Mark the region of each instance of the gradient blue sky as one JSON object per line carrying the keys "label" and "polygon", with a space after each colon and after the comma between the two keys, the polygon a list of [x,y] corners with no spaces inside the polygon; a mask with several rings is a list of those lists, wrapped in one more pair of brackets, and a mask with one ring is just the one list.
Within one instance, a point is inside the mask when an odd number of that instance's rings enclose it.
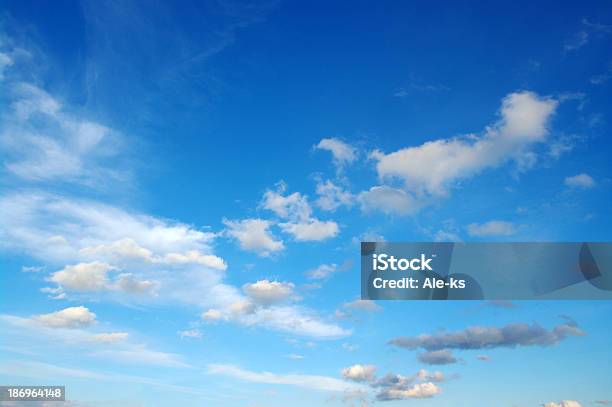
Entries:
{"label": "gradient blue sky", "polygon": [[[609,2],[534,2],[445,4],[374,2],[130,2],[82,1],[33,2],[0,1],[0,252],[2,278],[0,304],[0,384],[66,384],[70,406],[311,406],[315,405],[524,406],[570,407],[611,404],[612,348],[612,305],[607,302],[362,302],[359,297],[359,242],[363,240],[414,241],[611,241],[612,222],[611,150],[612,8]],[[396,337],[441,336],[454,332],[474,339],[471,346],[446,345],[436,364],[424,363],[430,349],[404,349],[389,342]],[[489,338],[521,330],[502,344]]]}

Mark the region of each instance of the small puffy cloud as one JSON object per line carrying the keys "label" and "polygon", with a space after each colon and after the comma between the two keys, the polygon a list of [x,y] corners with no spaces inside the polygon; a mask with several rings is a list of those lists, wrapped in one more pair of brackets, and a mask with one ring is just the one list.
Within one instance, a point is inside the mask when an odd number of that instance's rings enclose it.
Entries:
{"label": "small puffy cloud", "polygon": [[246,284],[243,286],[243,290],[250,299],[257,304],[265,306],[285,302],[294,296],[294,283],[286,282],[270,281],[265,279],[252,283]]}
{"label": "small puffy cloud", "polygon": [[97,316],[87,308],[83,306],[76,307],[69,307],[62,310],[46,314],[34,316],[33,319],[46,326],[53,328],[79,328],[88,326],[94,324]]}
{"label": "small puffy cloud", "polygon": [[408,215],[416,213],[423,205],[410,194],[403,190],[383,185],[381,186],[375,186],[366,191],[361,192],[357,197],[359,203],[363,212],[379,211],[389,215]]}
{"label": "small puffy cloud", "polygon": [[587,189],[591,188],[595,186],[595,182],[593,178],[589,175],[585,173],[581,173],[576,175],[567,177],[564,179],[564,183],[567,187],[574,188],[578,188]]}
{"label": "small puffy cloud", "polygon": [[287,187],[284,182],[280,182],[277,186],[277,191],[269,190],[265,192],[261,206],[273,212],[278,216],[285,219],[291,219],[303,221],[309,219],[312,214],[312,210],[308,201],[307,197],[298,192],[295,192],[287,196],[283,195]]}
{"label": "small puffy cloud", "polygon": [[61,270],[52,274],[50,280],[69,290],[82,291],[98,291],[106,289],[108,282],[107,273],[114,268],[106,263],[96,262],[90,263],[81,263],[73,265],[68,265]]}
{"label": "small puffy cloud", "polygon": [[420,398],[430,398],[441,393],[440,387],[433,383],[429,382],[418,383],[406,388],[388,388],[383,390],[377,394],[376,398],[381,401],[400,400]]}
{"label": "small puffy cloud", "polygon": [[371,300],[366,300],[358,299],[353,301],[347,302],[343,304],[343,307],[347,309],[352,310],[368,312],[378,312],[382,310],[382,307]]}
{"label": "small puffy cloud", "polygon": [[224,220],[223,222],[227,227],[227,234],[238,241],[242,250],[253,251],[264,257],[270,256],[273,253],[280,251],[284,249],[284,245],[282,241],[276,239],[269,229],[272,223],[269,221],[261,219],[245,219],[240,221]]}
{"label": "small puffy cloud", "polygon": [[353,147],[346,143],[336,138],[325,138],[320,141],[316,146],[316,148],[322,150],[326,150],[332,153],[334,163],[338,168],[342,168],[346,165],[353,163],[357,157],[357,150]]}
{"label": "small puffy cloud", "polygon": [[365,365],[357,364],[343,369],[342,368],[341,373],[344,378],[350,380],[357,382],[374,382],[377,368],[373,365]]}
{"label": "small puffy cloud", "polygon": [[304,358],[304,356],[303,355],[295,354],[288,354],[287,357],[294,360],[303,360]]}
{"label": "small puffy cloud", "polygon": [[341,206],[352,206],[354,197],[349,191],[345,191],[342,187],[335,185],[332,181],[328,180],[324,182],[318,182],[316,186],[316,192],[319,197],[315,202],[316,205],[323,210],[328,211],[334,211]]}
{"label": "small puffy cloud", "polygon": [[178,333],[181,339],[182,338],[188,338],[201,339],[202,337],[202,333],[200,330],[196,329],[191,329],[189,330],[183,330]]}
{"label": "small puffy cloud", "polygon": [[312,218],[304,222],[295,223],[293,222],[279,224],[280,228],[285,232],[293,235],[294,239],[298,241],[319,241],[334,237],[339,233],[339,227],[337,223],[333,221],[323,221]]}
{"label": "small puffy cloud", "polygon": [[546,407],[582,407],[582,404],[577,401],[571,400],[563,400],[559,402],[552,402],[544,403],[543,406]]}
{"label": "small puffy cloud", "polygon": [[477,354],[476,359],[484,362],[488,362],[492,360],[491,359],[490,356],[486,355],[478,355]]}
{"label": "small puffy cloud", "polygon": [[92,340],[96,342],[109,344],[116,343],[124,341],[128,338],[129,334],[122,332],[115,332],[111,333],[104,333],[96,334],[92,336]]}
{"label": "small puffy cloud", "polygon": [[449,349],[441,349],[441,350],[431,351],[422,353],[418,355],[418,360],[422,363],[433,365],[441,365],[457,363],[457,360]]}
{"label": "small puffy cloud", "polygon": [[480,237],[505,236],[509,236],[516,233],[516,228],[514,224],[510,222],[497,220],[493,220],[481,224],[475,223],[470,224],[467,228],[468,232],[471,236]]}
{"label": "small puffy cloud", "polygon": [[548,134],[548,124],[558,105],[556,100],[543,97],[531,92],[522,91],[509,94],[503,99],[499,114],[500,118],[496,123],[486,128],[483,135],[475,135],[430,141],[419,146],[404,148],[388,154],[375,150],[370,156],[377,161],[376,168],[380,179],[399,179],[403,181],[407,189],[419,195],[446,196],[452,184],[461,179],[470,177],[488,168],[496,167],[512,159],[523,169],[527,163],[533,163],[534,155],[532,148],[535,144],[544,142]]}

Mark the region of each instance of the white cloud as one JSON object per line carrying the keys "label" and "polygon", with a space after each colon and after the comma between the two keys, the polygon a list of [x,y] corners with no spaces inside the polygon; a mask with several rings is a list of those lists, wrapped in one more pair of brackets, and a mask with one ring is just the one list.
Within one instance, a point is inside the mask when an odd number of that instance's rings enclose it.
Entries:
{"label": "white cloud", "polygon": [[544,407],[582,407],[582,404],[577,401],[571,400],[563,400],[559,402],[551,402],[543,404]]}
{"label": "white cloud", "polygon": [[96,315],[87,308],[83,306],[76,307],[71,307],[58,311],[46,314],[37,315],[32,319],[46,326],[53,328],[77,328],[89,326],[96,322]]}
{"label": "white cloud", "polygon": [[362,191],[357,197],[363,212],[380,211],[387,214],[406,215],[415,213],[421,208],[422,203],[417,200],[409,193],[403,190],[383,185],[381,186],[375,186],[366,191]]}
{"label": "white cloud", "polygon": [[285,219],[290,219],[300,221],[308,220],[312,214],[312,210],[306,196],[302,196],[298,191],[286,196],[282,195],[286,190],[286,183],[280,182],[276,191],[269,190],[265,192],[261,206],[273,212],[278,216]]}
{"label": "white cloud", "polygon": [[371,155],[377,162],[376,168],[379,176],[382,180],[397,178],[401,179],[409,190],[419,195],[426,194],[441,196],[447,195],[449,189],[455,181],[475,175],[485,169],[498,166],[509,160],[525,164],[527,158],[533,158],[532,146],[545,141],[548,134],[548,124],[558,104],[556,100],[541,97],[534,93],[525,91],[508,94],[502,101],[499,121],[487,129],[482,136],[473,135],[468,137],[444,139],[426,142],[420,146],[406,148],[387,154],[375,150]]}
{"label": "white cloud", "polygon": [[116,290],[134,294],[151,293],[159,286],[159,282],[147,280],[140,280],[130,273],[121,273],[112,281],[108,276],[108,272],[117,269],[105,263],[97,262],[81,263],[73,265],[67,265],[61,270],[52,274],[49,280],[58,284],[60,289],[64,290],[86,292],[110,290]]}
{"label": "white cloud", "polygon": [[108,280],[107,275],[108,271],[114,268],[106,263],[95,262],[90,263],[81,263],[73,265],[68,265],[61,270],[52,274],[49,280],[58,284],[66,289],[78,291],[97,291],[106,289],[108,285]]}
{"label": "white cloud", "polygon": [[185,330],[179,331],[179,336],[182,338],[190,338],[201,339],[202,337],[202,333],[200,330],[196,329],[191,329],[189,330]]}
{"label": "white cloud", "polygon": [[319,241],[334,237],[339,233],[339,227],[337,223],[333,221],[322,221],[314,218],[305,222],[299,223],[295,223],[291,222],[287,223],[280,223],[279,227],[285,232],[293,235],[294,239],[298,241]]}
{"label": "white cloud", "polygon": [[516,228],[514,224],[510,222],[497,220],[493,220],[481,224],[475,223],[470,224],[467,228],[468,232],[471,236],[480,237],[503,236],[508,236],[512,235],[516,233]]}
{"label": "white cloud", "polygon": [[433,383],[429,382],[417,383],[408,388],[389,388],[382,391],[377,395],[377,399],[386,401],[389,400],[398,400],[418,398],[429,398],[441,393],[440,387]]}
{"label": "white cloud", "polygon": [[208,254],[204,254],[196,250],[190,250],[184,254],[178,253],[168,253],[158,262],[170,264],[199,264],[213,269],[222,270],[227,270],[227,265],[223,259],[215,255]]}
{"label": "white cloud", "polygon": [[134,239],[130,238],[123,238],[107,244],[102,244],[91,247],[85,247],[80,249],[80,253],[89,256],[98,256],[109,257],[117,259],[134,259],[146,261],[152,261],[153,257],[153,253],[149,250],[138,245]]}
{"label": "white cloud", "polygon": [[97,342],[110,344],[124,341],[128,338],[129,334],[122,332],[115,332],[111,333],[102,333],[93,335],[92,340]]}
{"label": "white cloud", "polygon": [[581,173],[574,176],[569,176],[564,179],[564,184],[569,187],[574,188],[580,188],[587,189],[591,188],[595,186],[595,182],[593,178],[589,175],[585,173]]}
{"label": "white cloud", "polygon": [[340,169],[346,165],[353,163],[357,157],[357,150],[353,147],[346,143],[336,138],[325,138],[320,141],[316,146],[317,149],[326,150],[331,152],[333,157],[334,164]]}
{"label": "white cloud", "polygon": [[267,372],[257,372],[246,370],[234,365],[218,364],[209,364],[207,370],[209,374],[220,375],[234,378],[239,380],[256,383],[279,385],[289,385],[313,390],[322,391],[343,392],[347,390],[355,389],[360,390],[363,386],[334,378],[325,376],[294,374],[288,374],[284,375]]}
{"label": "white cloud", "polygon": [[0,197],[0,213],[11,213],[11,217],[0,217],[0,247],[26,252],[32,256],[46,261],[71,262],[96,256],[116,261],[126,258],[142,258],[146,260],[151,252],[158,257],[162,257],[169,253],[186,253],[192,250],[207,254],[211,251],[210,246],[216,234],[202,231],[185,224],[169,221],[138,213],[131,213],[116,207],[87,200],[71,199],[44,193],[17,192]]}
{"label": "white cloud", "polygon": [[215,309],[210,309],[202,313],[201,317],[206,321],[210,322],[214,322],[222,319],[223,318],[223,314],[219,310]]}
{"label": "white cloud", "polygon": [[306,272],[306,276],[310,279],[317,280],[323,280],[329,278],[332,274],[336,272],[338,268],[336,264],[322,264],[316,268]]}
{"label": "white cloud", "polygon": [[294,283],[286,282],[270,281],[264,278],[264,280],[260,280],[255,283],[251,283],[243,285],[243,290],[247,296],[257,304],[266,306],[269,305],[285,302],[294,296]]}
{"label": "white cloud", "polygon": [[289,221],[284,223],[280,223],[279,226],[285,233],[289,233],[298,241],[318,241],[333,237],[338,234],[339,228],[335,222],[331,221],[322,221],[312,217],[312,209],[306,197],[297,192],[286,196],[282,194],[286,191],[286,186],[283,182],[279,182],[277,191],[272,191],[268,190],[265,195],[261,206],[272,211],[279,217]]}
{"label": "white cloud", "polygon": [[132,273],[120,273],[110,288],[113,289],[128,293],[139,294],[155,294],[156,289],[158,288],[160,284],[158,281],[146,280],[140,280],[135,277]]}
{"label": "white cloud", "polygon": [[316,205],[323,210],[328,211],[334,211],[341,206],[352,206],[354,197],[351,193],[336,185],[332,181],[328,180],[324,182],[319,181],[316,186],[316,192],[319,197],[315,202]]}
{"label": "white cloud", "polygon": [[341,371],[342,376],[346,379],[358,382],[374,382],[377,368],[373,365],[365,365],[357,364],[343,369]]}
{"label": "white cloud", "polygon": [[67,113],[62,103],[39,87],[26,83],[10,84],[11,109],[3,112],[4,120],[0,130],[0,146],[7,158],[5,168],[17,177],[32,181],[45,181],[54,180],[83,183],[96,187],[104,184],[110,180],[125,180],[126,175],[117,170],[118,164],[114,163],[112,170],[103,166],[103,161],[118,155],[122,142],[120,137],[115,131],[101,124]]}
{"label": "white cloud", "polygon": [[273,253],[284,249],[284,245],[282,241],[276,239],[269,230],[272,223],[269,221],[261,219],[245,219],[240,221],[224,220],[223,222],[227,227],[227,234],[238,241],[240,246],[244,250],[253,251],[257,253],[261,256],[267,257]]}

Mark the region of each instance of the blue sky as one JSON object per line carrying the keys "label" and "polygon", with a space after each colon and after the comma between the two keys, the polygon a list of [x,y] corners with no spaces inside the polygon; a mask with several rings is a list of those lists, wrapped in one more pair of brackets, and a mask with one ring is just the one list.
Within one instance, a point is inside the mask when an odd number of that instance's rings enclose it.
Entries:
{"label": "blue sky", "polygon": [[0,306],[0,382],[7,384],[66,384],[69,406],[310,406],[317,405],[528,406],[569,407],[612,404],[608,380],[612,372],[612,306],[607,302],[368,302],[359,300],[359,242],[363,240],[412,241],[610,241],[612,185],[609,163],[612,71],[612,8],[606,2],[481,4],[430,6],[426,3],[330,2],[47,2],[4,1],[0,13],[0,250],[3,278]]}

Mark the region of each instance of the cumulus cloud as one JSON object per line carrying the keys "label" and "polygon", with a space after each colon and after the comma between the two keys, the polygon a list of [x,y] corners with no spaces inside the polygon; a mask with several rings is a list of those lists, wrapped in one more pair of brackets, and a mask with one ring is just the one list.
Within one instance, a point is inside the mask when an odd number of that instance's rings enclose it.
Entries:
{"label": "cumulus cloud", "polygon": [[323,221],[316,219],[309,219],[308,221],[299,223],[292,222],[279,224],[280,228],[285,232],[293,235],[294,239],[298,241],[319,241],[334,237],[339,233],[339,228],[337,223],[333,221]]}
{"label": "cumulus cloud", "polygon": [[77,307],[69,307],[62,310],[46,314],[36,315],[33,319],[46,326],[53,328],[78,328],[90,326],[96,322],[96,314],[92,312],[87,308],[83,306],[79,306]]}
{"label": "cumulus cloud", "polygon": [[470,224],[467,228],[469,235],[477,237],[507,236],[512,235],[516,233],[516,228],[514,224],[510,222],[498,220],[493,220],[481,224],[475,223]]}
{"label": "cumulus cloud", "polygon": [[578,188],[587,189],[591,188],[595,186],[595,182],[593,178],[589,175],[585,173],[581,173],[576,175],[567,177],[564,179],[564,183],[567,187],[574,188]]}
{"label": "cumulus cloud", "polygon": [[61,270],[52,274],[50,280],[69,290],[84,291],[99,291],[107,288],[108,284],[108,279],[107,275],[108,271],[114,268],[106,263],[96,262],[91,263],[81,263],[73,265],[68,265]]}
{"label": "cumulus cloud", "polygon": [[432,365],[439,365],[452,364],[457,362],[457,360],[449,349],[442,349],[438,350],[421,353],[418,356],[418,360],[422,363]]}
{"label": "cumulus cloud", "polygon": [[322,391],[341,392],[349,390],[361,390],[365,388],[358,384],[348,382],[331,377],[314,375],[290,374],[285,375],[268,372],[256,372],[247,370],[235,365],[219,364],[209,364],[207,370],[209,374],[225,376],[248,382],[268,384],[296,386],[312,390]]}
{"label": "cumulus cloud", "polygon": [[318,198],[315,202],[316,205],[323,210],[332,212],[342,206],[346,206],[348,207],[352,206],[354,198],[353,194],[345,190],[328,179],[326,182],[318,181],[316,187],[316,191]]}
{"label": "cumulus cloud", "polygon": [[337,168],[340,169],[349,164],[353,163],[357,157],[357,150],[348,144],[336,138],[324,138],[315,147],[318,149],[328,151],[332,153],[333,161]]}
{"label": "cumulus cloud", "polygon": [[423,203],[419,201],[412,195],[404,190],[383,185],[381,186],[375,186],[366,191],[362,191],[357,197],[359,203],[363,212],[380,211],[389,215],[393,214],[402,216],[416,213],[422,207]]}
{"label": "cumulus cloud", "polygon": [[486,169],[495,167],[512,160],[523,166],[533,158],[532,146],[545,141],[549,132],[548,127],[550,119],[557,108],[558,102],[550,98],[542,97],[534,93],[524,91],[509,94],[503,99],[499,114],[500,118],[496,123],[486,129],[482,136],[475,135],[430,141],[416,147],[409,147],[387,154],[375,150],[370,156],[377,161],[376,168],[380,179],[401,179],[408,190],[419,195],[427,194],[435,196],[447,196],[450,187],[457,181],[474,175]]}
{"label": "cumulus cloud", "polygon": [[243,286],[243,290],[247,296],[257,304],[264,305],[270,305],[285,302],[294,296],[294,283],[286,282],[270,281],[265,279],[252,283],[246,284]]}
{"label": "cumulus cloud", "polygon": [[273,212],[282,219],[287,221],[278,225],[284,232],[290,234],[298,241],[318,241],[327,239],[336,236],[340,230],[336,222],[330,221],[322,221],[312,216],[312,208],[308,202],[307,197],[297,192],[285,196],[286,188],[285,182],[279,182],[275,191],[269,190],[265,193],[261,206]]}
{"label": "cumulus cloud", "polygon": [[582,407],[582,404],[577,401],[571,400],[563,400],[559,402],[552,402],[544,403],[543,406],[546,407]]}
{"label": "cumulus cloud", "polygon": [[450,349],[469,350],[498,348],[505,347],[509,348],[531,346],[552,346],[571,336],[584,336],[585,334],[572,320],[568,322],[554,326],[550,331],[535,323],[530,325],[525,323],[510,324],[502,327],[470,327],[461,331],[433,334],[423,334],[413,337],[399,337],[388,341],[392,345],[407,349],[423,349],[429,352]]}
{"label": "cumulus cloud", "polygon": [[420,398],[430,398],[442,392],[441,391],[440,387],[433,383],[429,382],[418,383],[406,388],[390,388],[382,390],[377,396],[377,399],[383,401],[398,400]]}
{"label": "cumulus cloud", "polygon": [[107,264],[99,262],[92,262],[65,266],[63,269],[54,273],[50,276],[49,280],[58,284],[61,290],[87,292],[109,290],[116,290],[134,294],[151,293],[159,286],[159,282],[147,280],[140,280],[130,273],[121,273],[112,280],[108,277],[108,272],[117,269]]}
{"label": "cumulus cloud", "polygon": [[299,220],[303,221],[309,219],[312,214],[312,210],[308,202],[307,197],[298,192],[287,195],[283,195],[287,187],[284,182],[280,182],[277,186],[277,190],[267,190],[264,194],[263,200],[261,204],[262,207],[271,211],[281,218]]}
{"label": "cumulus cloud", "polygon": [[240,221],[224,220],[223,222],[227,227],[227,234],[238,241],[241,248],[248,251],[253,251],[264,257],[270,256],[273,253],[280,251],[284,249],[284,245],[282,241],[276,239],[274,235],[269,230],[272,223],[269,221],[261,219],[245,219]]}
{"label": "cumulus cloud", "polygon": [[352,366],[345,368],[341,370],[341,375],[346,379],[358,382],[374,382],[377,368],[373,365],[363,365],[357,364]]}

